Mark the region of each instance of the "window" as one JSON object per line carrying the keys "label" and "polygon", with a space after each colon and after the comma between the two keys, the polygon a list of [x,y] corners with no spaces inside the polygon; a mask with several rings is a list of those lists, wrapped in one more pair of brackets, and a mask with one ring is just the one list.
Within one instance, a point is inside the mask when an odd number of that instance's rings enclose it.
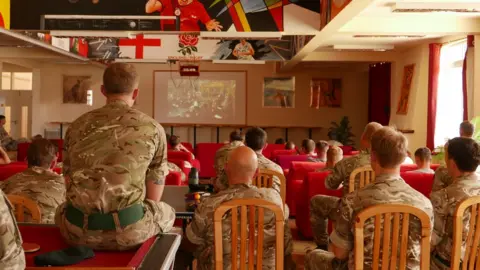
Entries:
{"label": "window", "polygon": [[2,72],[2,82],[1,89],[4,90],[32,90],[32,76],[33,76],[32,72]]}
{"label": "window", "polygon": [[92,106],[93,104],[93,90],[87,90],[87,104],[88,106]]}
{"label": "window", "polygon": [[447,139],[453,138],[459,136],[459,126],[463,119],[463,79],[462,75],[463,69],[463,62],[467,48],[467,43],[465,39],[457,42],[443,45],[440,54],[440,65],[437,94],[437,107],[436,116],[435,135],[434,139],[435,147],[444,145]]}

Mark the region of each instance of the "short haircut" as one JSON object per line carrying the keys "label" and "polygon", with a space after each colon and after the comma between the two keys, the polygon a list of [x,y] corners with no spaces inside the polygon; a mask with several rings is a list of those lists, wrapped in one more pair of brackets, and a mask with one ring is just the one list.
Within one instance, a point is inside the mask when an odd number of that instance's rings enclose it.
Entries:
{"label": "short haircut", "polygon": [[431,151],[430,149],[426,147],[424,147],[417,149],[415,152],[415,157],[418,157],[420,160],[425,161],[431,161],[432,157],[431,156]]}
{"label": "short haircut", "polygon": [[50,141],[46,139],[35,139],[30,145],[28,149],[27,154],[28,166],[31,167],[35,166],[40,167],[50,167],[52,161],[57,157],[58,147]]}
{"label": "short haircut", "polygon": [[309,153],[314,151],[315,149],[315,142],[313,140],[309,139],[306,142],[305,147],[304,147],[307,152]]}
{"label": "short haircut", "polygon": [[138,86],[139,82],[139,77],[137,72],[135,68],[132,64],[124,63],[113,63],[107,67],[103,75],[103,83],[105,90],[107,94],[129,94],[133,92]]}
{"label": "short haircut", "polygon": [[460,124],[460,129],[462,133],[462,135],[470,137],[472,137],[475,129],[474,125],[470,122],[469,121],[465,121]]}
{"label": "short haircut", "polygon": [[480,146],[474,139],[458,137],[448,141],[447,153],[448,151],[448,159],[453,159],[459,170],[463,172],[472,172],[476,171],[480,161]]}
{"label": "short haircut", "polygon": [[285,149],[288,150],[293,150],[295,149],[295,145],[292,141],[288,141],[285,145]]}
{"label": "short haircut", "polygon": [[336,162],[340,161],[343,157],[343,151],[340,147],[336,146],[332,146],[328,148],[327,155],[327,161],[332,161]]}
{"label": "short haircut", "polygon": [[0,120],[3,120],[7,118],[3,115],[0,115]]}
{"label": "short haircut", "polygon": [[171,135],[169,139],[169,143],[171,147],[175,147],[181,143],[180,138],[180,137],[175,135]]}
{"label": "short haircut", "polygon": [[372,134],[371,140],[371,146],[372,154],[376,157],[377,161],[382,168],[394,168],[402,164],[407,156],[407,152],[408,142],[405,136],[401,133],[389,127],[384,127]]}
{"label": "short haircut", "polygon": [[320,151],[327,152],[329,149],[329,145],[327,141],[321,140],[317,142],[315,148],[316,146],[316,149]]}
{"label": "short haircut", "polygon": [[302,139],[301,146],[302,148],[306,149],[307,148],[307,144],[309,139],[304,139],[303,141]]}
{"label": "short haircut", "polygon": [[282,138],[278,138],[275,140],[275,144],[285,144],[285,140]]}
{"label": "short haircut", "polygon": [[362,139],[366,140],[370,142],[371,142],[372,136],[376,131],[380,130],[383,126],[380,124],[376,122],[369,122],[365,127],[364,131],[362,135]]}
{"label": "short haircut", "polygon": [[248,130],[245,135],[245,142],[248,147],[255,151],[258,151],[264,148],[265,144],[266,144],[267,136],[266,132],[262,129],[258,127],[253,127]]}
{"label": "short haircut", "polygon": [[243,135],[241,131],[237,130],[233,131],[232,131],[229,136],[231,142],[236,141],[243,141]]}

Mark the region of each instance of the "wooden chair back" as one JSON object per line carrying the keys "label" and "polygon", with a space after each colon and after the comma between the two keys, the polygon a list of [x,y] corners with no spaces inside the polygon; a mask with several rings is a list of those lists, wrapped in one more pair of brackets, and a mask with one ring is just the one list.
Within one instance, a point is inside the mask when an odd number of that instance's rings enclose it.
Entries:
{"label": "wooden chair back", "polygon": [[37,203],[25,197],[17,195],[7,195],[7,197],[10,202],[14,207],[14,211],[15,217],[17,222],[25,222],[25,209],[29,210],[28,211],[31,215],[31,222],[36,223],[41,223],[41,212],[40,208]]}
{"label": "wooden chair back", "polygon": [[258,172],[252,181],[252,185],[253,185],[259,188],[272,188],[274,180],[273,179],[275,176],[279,178],[280,182],[280,194],[283,202],[285,205],[286,195],[286,179],[283,173],[279,173],[279,172],[267,169],[259,169]]}
{"label": "wooden chair back", "polygon": [[[284,217],[282,209],[276,205],[268,201],[260,199],[235,199],[222,204],[214,211],[214,237],[215,259],[215,270],[223,270],[223,234],[222,227],[223,217],[229,210],[231,214],[231,270],[238,270],[238,264],[241,264],[240,269],[244,269],[248,253],[248,270],[262,269],[263,261],[264,227],[264,215],[265,209],[272,211],[275,217],[275,235],[276,239],[275,258],[276,269],[283,269],[284,255]],[[240,224],[240,261],[237,260],[238,250],[238,224]],[[257,232],[256,245],[255,244],[255,231]],[[240,219],[237,215],[240,208]],[[257,228],[255,228],[255,221],[257,221]],[[248,210],[248,218],[247,215],[247,208]],[[247,226],[248,228],[248,236],[247,233]],[[247,245],[247,238],[248,240],[248,248]],[[255,257],[255,250],[256,252],[256,260]]]}
{"label": "wooden chair back", "polygon": [[[358,214],[356,218],[355,229],[354,252],[355,270],[364,270],[364,229],[365,223],[369,218],[374,218],[374,240],[372,259],[373,257],[372,270],[378,270],[380,265],[382,270],[395,269],[405,270],[407,263],[407,252],[409,236],[409,223],[411,215],[419,219],[421,226],[421,247],[420,270],[429,270],[430,264],[430,249],[431,223],[428,214],[421,210],[412,206],[399,204],[386,204],[382,205],[376,205],[365,209]],[[392,225],[392,217],[393,219],[393,228]]]}
{"label": "wooden chair back", "polygon": [[357,175],[359,175],[359,179],[358,188],[362,188],[367,185],[374,181],[375,177],[375,173],[371,167],[372,166],[366,166],[355,169],[350,175],[349,182],[349,193],[353,192],[355,190],[356,186],[355,187],[356,179]]}
{"label": "wooden chair back", "polygon": [[[479,250],[480,246],[480,196],[477,196],[468,198],[459,203],[454,213],[453,222],[453,240],[451,266],[451,270],[468,270],[466,269],[472,270],[477,269],[476,265],[480,267],[480,254]],[[469,230],[465,244],[466,250],[463,259],[461,257],[461,251],[463,239],[463,230],[466,224],[463,224],[463,217],[466,211],[470,211],[470,215]]]}

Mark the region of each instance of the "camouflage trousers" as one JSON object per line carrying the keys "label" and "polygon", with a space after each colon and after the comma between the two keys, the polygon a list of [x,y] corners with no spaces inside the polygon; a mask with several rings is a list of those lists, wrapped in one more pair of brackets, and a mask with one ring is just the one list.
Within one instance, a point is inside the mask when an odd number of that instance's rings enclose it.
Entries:
{"label": "camouflage trousers", "polygon": [[328,218],[332,221],[336,221],[339,214],[338,209],[340,202],[340,198],[331,196],[320,195],[316,195],[311,199],[310,204],[310,220],[312,228],[314,239],[317,245],[328,245]]}
{"label": "camouflage trousers", "polygon": [[56,213],[55,222],[60,228],[61,233],[66,242],[70,245],[80,245],[89,247],[96,250],[127,250],[137,247],[156,234],[167,232],[172,229],[175,218],[175,212],[173,208],[163,202],[156,202],[149,200],[145,200],[143,204],[144,206],[144,217],[136,223],[127,226],[123,228],[118,228],[114,231],[86,230],[70,223],[65,217],[66,202],[59,206]]}
{"label": "camouflage trousers", "polygon": [[348,260],[340,260],[336,258],[333,253],[318,249],[316,249],[306,254],[305,259],[305,270],[348,270]]}
{"label": "camouflage trousers", "polygon": [[[431,257],[430,269],[433,270],[449,270],[450,268],[450,267],[444,264],[438,259],[436,257],[436,251],[432,252]],[[461,265],[460,263],[460,267],[461,269]]]}

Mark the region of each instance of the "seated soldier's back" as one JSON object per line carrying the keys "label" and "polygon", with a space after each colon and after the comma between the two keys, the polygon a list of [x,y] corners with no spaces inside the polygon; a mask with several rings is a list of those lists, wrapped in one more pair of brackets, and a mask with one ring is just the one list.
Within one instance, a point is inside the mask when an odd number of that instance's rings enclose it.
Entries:
{"label": "seated soldier's back", "polygon": [[[32,167],[9,178],[0,184],[0,187],[6,195],[17,195],[26,197],[37,203],[41,211],[41,223],[54,223],[54,218],[57,207],[65,201],[65,181],[63,177],[46,169],[38,167]],[[26,223],[31,221],[31,216],[28,212],[25,218]]]}
{"label": "seated soldier's back", "polygon": [[[195,213],[195,218],[187,230],[186,234],[189,240],[199,246],[196,252],[196,258],[198,258],[198,269],[213,269],[214,250],[213,249],[214,240],[213,219],[215,210],[223,203],[235,199],[263,199],[274,203],[282,208],[283,204],[282,200],[278,193],[271,189],[259,188],[249,185],[242,184],[231,186],[225,190],[204,199],[198,207]],[[265,209],[264,216],[264,228],[265,232],[264,239],[264,248],[263,263],[264,267],[270,266],[274,266],[275,228],[275,218],[273,212]],[[231,215],[228,211],[222,223],[223,235],[224,269],[230,269],[231,257]],[[238,233],[238,244],[240,244],[240,226],[237,231]],[[238,218],[240,222],[240,213],[238,213]]]}
{"label": "seated soldier's back", "polygon": [[[371,206],[386,204],[401,204],[413,206],[425,212],[430,218],[433,227],[433,208],[430,200],[420,193],[412,188],[398,175],[384,175],[377,176],[374,183],[368,185],[345,196],[342,200],[340,211],[341,220],[337,222],[337,226],[331,237],[333,242],[341,247],[351,251],[349,261],[349,269],[354,269],[353,242],[355,218],[361,211]],[[407,254],[407,269],[420,269],[420,242],[422,238],[421,232],[422,228],[419,220],[415,218],[410,218],[409,225],[409,240]],[[372,258],[374,238],[374,219],[370,219],[366,221],[364,229],[364,268],[371,269],[373,258]]]}
{"label": "seated soldier's back", "polygon": [[[333,172],[326,178],[325,182],[325,186],[330,189],[336,189],[343,184],[343,195],[347,194],[349,190],[349,180],[351,174],[355,169],[370,165],[370,155],[368,151],[363,151],[358,155],[343,159],[337,163],[334,167]],[[354,182],[358,185],[359,180],[361,176],[357,176]]]}
{"label": "seated soldier's back", "polygon": [[[145,178],[155,154],[159,151],[166,153],[165,145],[158,145],[164,135],[163,129],[155,120],[143,113],[130,107],[122,101],[114,101],[101,108],[85,114],[71,124],[67,132],[65,143],[67,158],[64,163],[65,174],[68,178],[67,199],[74,206],[86,214],[101,212],[106,213],[122,209],[134,204],[141,202],[145,199]],[[155,160],[159,164],[162,160]],[[165,171],[167,167],[165,161]]]}
{"label": "seated soldier's back", "polygon": [[[283,175],[283,171],[281,167],[277,164],[264,156],[263,154],[258,154],[257,152],[258,164],[258,168],[261,169],[265,169],[269,170],[274,171]],[[278,192],[279,194],[281,190],[281,187],[280,189],[281,183],[280,178],[279,180],[277,176],[274,176],[273,179],[274,179],[272,188]]]}

